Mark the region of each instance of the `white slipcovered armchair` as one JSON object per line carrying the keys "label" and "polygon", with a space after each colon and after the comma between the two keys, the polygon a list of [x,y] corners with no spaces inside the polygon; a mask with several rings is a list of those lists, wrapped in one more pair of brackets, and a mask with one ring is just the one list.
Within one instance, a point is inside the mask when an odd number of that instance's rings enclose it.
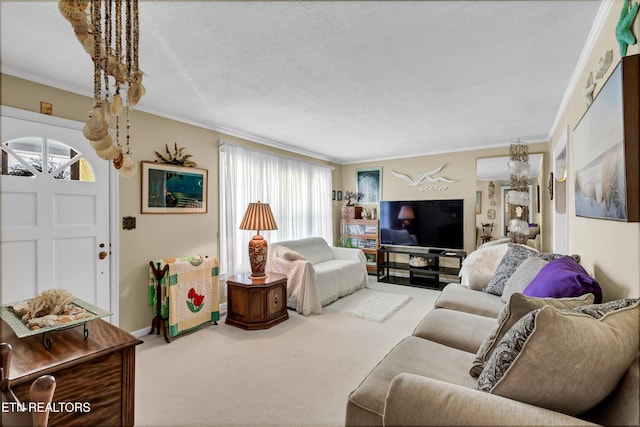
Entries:
{"label": "white slipcovered armchair", "polygon": [[321,314],[323,306],[327,305],[341,297],[352,293],[366,286],[367,282],[366,258],[360,249],[332,247],[322,238],[313,237],[302,239],[278,242],[269,244],[267,270],[287,275],[287,306],[304,315],[315,314]]}

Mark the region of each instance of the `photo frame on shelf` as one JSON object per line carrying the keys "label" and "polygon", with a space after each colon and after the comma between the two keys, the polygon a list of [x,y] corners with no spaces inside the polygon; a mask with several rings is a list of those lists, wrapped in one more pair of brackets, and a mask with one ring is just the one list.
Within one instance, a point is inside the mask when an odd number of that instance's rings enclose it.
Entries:
{"label": "photo frame on shelf", "polygon": [[362,168],[356,170],[356,192],[364,195],[358,202],[360,204],[379,204],[381,199],[382,185],[382,167],[375,167],[373,168]]}
{"label": "photo frame on shelf", "polygon": [[154,162],[142,162],[141,213],[171,214],[182,213],[207,213],[208,180],[208,171],[204,169],[179,166]]}
{"label": "photo frame on shelf", "polygon": [[640,80],[640,54],[622,58],[588,109],[574,129],[575,196],[575,216],[628,222],[640,222],[640,125],[640,96],[638,90],[638,84]]}

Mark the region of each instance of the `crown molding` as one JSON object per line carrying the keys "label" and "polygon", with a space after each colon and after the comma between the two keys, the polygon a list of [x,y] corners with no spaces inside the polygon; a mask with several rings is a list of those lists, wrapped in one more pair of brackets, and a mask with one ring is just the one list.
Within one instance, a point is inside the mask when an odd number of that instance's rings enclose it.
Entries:
{"label": "crown molding", "polygon": [[564,94],[552,125],[549,132],[548,138],[551,140],[568,105],[570,99],[577,86],[578,80],[585,68],[587,62],[594,48],[595,44],[601,33],[607,18],[615,1],[613,0],[602,0],[600,6],[588,37],[583,48],[573,73]]}

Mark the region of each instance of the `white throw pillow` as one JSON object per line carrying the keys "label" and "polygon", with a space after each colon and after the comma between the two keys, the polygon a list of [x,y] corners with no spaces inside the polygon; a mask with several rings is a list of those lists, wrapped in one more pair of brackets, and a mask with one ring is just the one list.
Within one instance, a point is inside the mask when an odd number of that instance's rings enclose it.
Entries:
{"label": "white throw pillow", "polygon": [[494,246],[480,248],[475,251],[470,253],[464,260],[459,273],[462,285],[474,290],[482,290],[493,276],[498,265],[509,248],[507,244],[501,244]]}
{"label": "white throw pillow", "polygon": [[512,294],[517,292],[521,294],[537,275],[538,273],[546,263],[548,262],[541,258],[533,256],[526,259],[519,265],[515,271],[507,280],[500,298],[502,302],[507,303]]}
{"label": "white throw pillow", "polygon": [[305,257],[299,253],[292,250],[286,247],[282,246],[280,247],[279,248],[278,255],[281,257],[291,261],[296,260],[305,260]]}

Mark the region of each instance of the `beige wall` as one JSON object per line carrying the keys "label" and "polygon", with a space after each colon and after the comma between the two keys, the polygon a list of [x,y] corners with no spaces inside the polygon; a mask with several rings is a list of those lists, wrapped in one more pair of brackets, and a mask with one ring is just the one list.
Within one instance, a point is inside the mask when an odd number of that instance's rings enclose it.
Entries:
{"label": "beige wall", "polygon": [[[156,157],[153,151],[163,151],[166,143],[171,147],[174,142],[191,154],[198,167],[207,169],[209,177],[208,200],[208,212],[204,214],[140,214],[140,197],[141,177],[140,172],[129,178],[119,178],[119,214],[116,222],[120,228],[124,216],[136,216],[136,230],[119,230],[119,248],[112,248],[112,256],[118,256],[120,266],[119,283],[119,323],[124,330],[133,331],[149,327],[153,315],[151,306],[147,304],[148,261],[161,258],[199,254],[219,257],[219,234],[218,143],[220,139],[334,166],[333,177],[335,187],[340,189],[342,176],[341,166],[321,161],[230,136],[206,129],[134,110],[132,118],[131,140],[135,159],[153,161]],[[0,104],[29,111],[39,112],[40,101],[52,102],[54,116],[83,122],[87,120],[87,113],[93,104],[91,99],[58,89],[2,74],[0,78],[1,95]],[[337,203],[334,210],[339,214]]]}
{"label": "beige wall", "polygon": [[[576,217],[574,191],[568,189],[570,195],[568,208],[569,220],[569,248],[571,253],[581,254],[581,261],[586,270],[596,278],[603,288],[605,300],[628,297],[640,297],[640,223],[626,223],[613,221]],[[620,59],[619,47],[615,37],[615,28],[624,1],[615,1],[608,15],[602,31],[589,55],[588,61],[558,125],[553,132],[551,143],[553,147],[561,138],[562,133],[569,127],[569,171],[575,178],[575,171],[573,161],[573,130],[587,109],[587,105],[583,99],[582,94],[589,72],[595,73],[598,62],[607,50],[613,50],[613,62],[604,78],[596,81],[595,95],[602,88],[602,84],[613,70]],[[640,50],[637,44],[628,48],[627,55],[639,54]],[[635,19],[633,31],[637,37],[640,33],[640,18]]]}
{"label": "beige wall", "polygon": [[[464,199],[465,233],[465,249],[468,253],[475,249],[476,232],[475,228],[476,160],[485,157],[508,156],[509,146],[503,147],[441,154],[354,164],[343,166],[343,181],[344,191],[355,191],[355,182],[356,170],[360,168],[382,167],[382,200],[458,199]],[[403,180],[393,175],[392,171],[407,174],[414,178],[420,173],[425,172],[444,164],[443,170],[435,176],[456,180],[452,183],[442,183],[447,189],[443,191],[421,191],[421,187],[410,186]],[[530,144],[530,152],[543,153],[545,158],[544,170],[548,171],[547,143]],[[545,232],[543,243],[551,241],[551,226],[550,217],[543,214],[543,228]],[[543,209],[549,209],[546,205],[543,199]],[[486,212],[486,202],[482,207]]]}

